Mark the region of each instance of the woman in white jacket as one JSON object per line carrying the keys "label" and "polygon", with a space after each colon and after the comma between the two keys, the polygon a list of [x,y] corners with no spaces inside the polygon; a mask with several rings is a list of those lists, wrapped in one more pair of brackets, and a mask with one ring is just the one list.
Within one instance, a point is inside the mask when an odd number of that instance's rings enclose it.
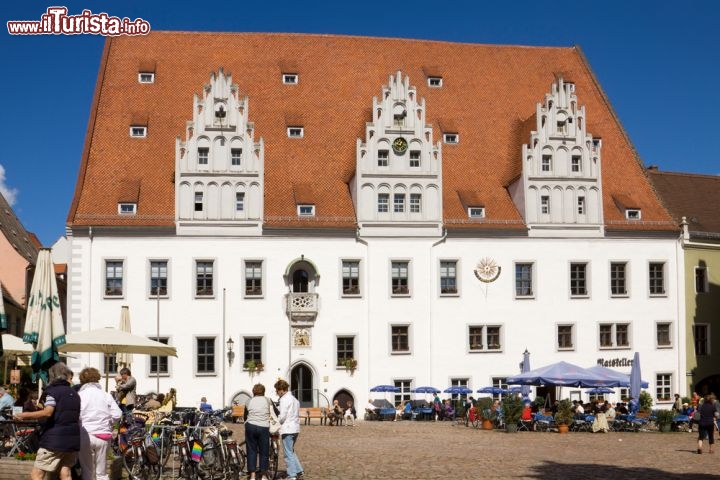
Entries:
{"label": "woman in white jacket", "polygon": [[112,436],[113,425],[121,418],[121,411],[112,396],[104,391],[99,382],[101,377],[99,371],[94,368],[86,368],[81,371],[80,376],[81,387],[79,393],[81,401],[80,422],[81,427],[79,460],[82,470],[82,480],[108,480],[107,469],[107,452]]}

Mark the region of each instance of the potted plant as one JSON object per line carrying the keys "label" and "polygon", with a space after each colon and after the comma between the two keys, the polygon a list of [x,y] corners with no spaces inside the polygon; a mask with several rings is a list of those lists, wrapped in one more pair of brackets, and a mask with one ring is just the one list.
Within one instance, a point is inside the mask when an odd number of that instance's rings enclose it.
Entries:
{"label": "potted plant", "polygon": [[509,395],[504,398],[502,403],[503,413],[507,432],[517,432],[518,424],[521,417],[524,406],[523,399],[518,395]]}
{"label": "potted plant", "polygon": [[354,375],[353,374],[357,366],[357,360],[353,358],[345,358],[343,361],[343,365],[346,369],[350,371],[350,375]]}
{"label": "potted plant", "polygon": [[260,361],[256,361],[251,359],[246,361],[244,366],[248,371],[251,375],[257,372],[261,372],[263,370],[264,366],[262,362]]}
{"label": "potted plant", "polygon": [[482,428],[485,430],[492,430],[494,427],[494,423],[497,418],[497,412],[492,409],[493,399],[489,397],[483,397],[477,400],[476,410],[479,414],[482,424]]}
{"label": "potted plant", "polygon": [[555,424],[557,425],[559,433],[567,433],[569,429],[569,425],[572,423],[574,415],[572,408],[572,402],[568,399],[564,399],[558,402],[558,406],[557,411],[554,417]]}
{"label": "potted plant", "polygon": [[674,420],[675,414],[672,410],[664,409],[658,409],[655,413],[656,420],[658,427],[661,432],[670,432]]}

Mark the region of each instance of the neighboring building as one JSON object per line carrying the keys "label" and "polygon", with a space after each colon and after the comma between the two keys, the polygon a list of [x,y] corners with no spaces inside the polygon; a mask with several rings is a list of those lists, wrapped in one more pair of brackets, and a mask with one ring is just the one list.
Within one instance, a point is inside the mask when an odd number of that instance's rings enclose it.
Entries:
{"label": "neighboring building", "polygon": [[[537,48],[319,35],[153,32],[147,36],[107,38],[76,190],[68,218],[70,331],[118,325],[122,305],[129,305],[133,332],[170,343],[177,348],[178,358],[134,356],[133,371],[141,390],[178,388],[179,404],[190,404],[204,395],[214,404],[247,394],[257,380],[269,385],[279,376],[288,378],[304,405],[347,396],[363,402],[373,385],[392,383],[402,390],[393,400],[408,398],[412,386],[503,385],[505,377],[518,373],[523,351],[530,350],[532,367],[563,360],[586,366],[601,362],[629,373],[629,361],[638,350],[652,395],[670,403],[674,392],[685,390],[685,343],[676,255],[678,228],[658,199],[627,136],[579,48]],[[103,364],[99,355],[81,355],[76,364]]]}
{"label": "neighboring building", "polygon": [[684,313],[685,317],[687,370],[686,387],[689,392],[696,391],[701,394],[712,392],[720,395],[720,176],[665,172],[661,172],[655,167],[649,167],[648,174],[667,208],[682,227],[682,234],[679,241],[684,268],[680,269],[678,282],[684,283],[685,294]]}

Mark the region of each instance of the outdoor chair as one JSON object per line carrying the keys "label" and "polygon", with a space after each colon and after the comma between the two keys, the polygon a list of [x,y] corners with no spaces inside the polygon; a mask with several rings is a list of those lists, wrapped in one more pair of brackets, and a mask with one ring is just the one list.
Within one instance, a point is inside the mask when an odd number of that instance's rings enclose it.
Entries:
{"label": "outdoor chair", "polygon": [[552,416],[548,416],[538,413],[535,416],[536,431],[549,431],[554,424],[554,419]]}

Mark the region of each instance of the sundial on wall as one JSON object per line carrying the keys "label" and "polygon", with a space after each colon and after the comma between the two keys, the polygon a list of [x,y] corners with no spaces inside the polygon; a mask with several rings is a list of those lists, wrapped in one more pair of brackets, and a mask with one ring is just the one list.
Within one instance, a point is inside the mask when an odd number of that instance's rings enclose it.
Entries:
{"label": "sundial on wall", "polygon": [[481,259],[474,270],[475,275],[481,282],[488,283],[495,281],[499,277],[501,270],[501,268],[492,258],[486,257]]}

